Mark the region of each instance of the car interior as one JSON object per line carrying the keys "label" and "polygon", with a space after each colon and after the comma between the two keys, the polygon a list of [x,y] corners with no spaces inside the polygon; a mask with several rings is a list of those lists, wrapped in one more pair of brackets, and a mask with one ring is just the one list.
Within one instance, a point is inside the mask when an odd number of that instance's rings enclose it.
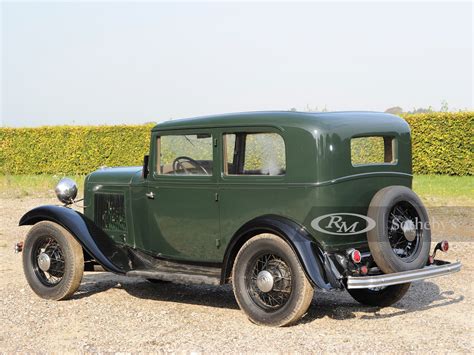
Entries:
{"label": "car interior", "polygon": [[[284,163],[278,162],[278,158],[272,144],[275,144],[274,139],[268,138],[276,136],[280,139],[284,151],[284,144],[282,138],[274,133],[258,133],[238,132],[240,133],[224,134],[224,161],[226,161],[224,175],[255,175],[278,176],[284,175],[286,171]],[[213,171],[213,160],[198,159],[199,154],[198,149],[186,149],[187,155],[180,155],[175,157],[171,163],[160,164],[160,174],[167,175],[212,175]],[[255,137],[266,139],[270,142],[269,146],[265,146],[265,140],[259,146],[255,144]],[[205,138],[209,140],[211,137],[205,134],[193,136],[197,139]],[[253,145],[249,147],[247,143],[250,135],[254,140]],[[194,147],[194,143],[186,136],[182,136]]]}

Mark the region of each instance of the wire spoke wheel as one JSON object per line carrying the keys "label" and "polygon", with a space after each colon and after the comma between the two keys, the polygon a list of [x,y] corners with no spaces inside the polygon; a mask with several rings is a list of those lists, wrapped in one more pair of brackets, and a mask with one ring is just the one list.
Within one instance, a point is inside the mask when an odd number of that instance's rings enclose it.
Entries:
{"label": "wire spoke wheel", "polygon": [[29,285],[36,294],[44,299],[61,300],[71,297],[80,285],[84,269],[84,252],[82,247],[72,234],[60,225],[50,221],[40,221],[33,226],[25,237],[22,259],[24,273]]}
{"label": "wire spoke wheel", "polygon": [[314,290],[301,265],[296,254],[291,247],[282,237],[268,233],[262,233],[251,238],[242,245],[235,259],[232,274],[232,281],[234,293],[238,305],[253,323],[271,326],[286,326],[299,320],[307,312],[313,297]]}
{"label": "wire spoke wheel", "polygon": [[65,271],[65,261],[64,254],[57,240],[50,236],[44,236],[37,239],[33,246],[32,259],[32,263],[35,274],[42,284],[48,287],[53,287],[60,283],[63,278]]}
{"label": "wire spoke wheel", "polygon": [[388,216],[387,225],[389,242],[393,252],[396,256],[406,262],[409,262],[417,256],[421,242],[423,231],[419,214],[413,205],[406,201],[402,201],[395,204],[392,208]]}
{"label": "wire spoke wheel", "polygon": [[274,254],[260,254],[253,259],[249,264],[246,277],[247,289],[251,298],[260,308],[273,311],[281,308],[287,303],[291,295],[292,289],[292,277],[291,270],[287,263],[280,257]]}

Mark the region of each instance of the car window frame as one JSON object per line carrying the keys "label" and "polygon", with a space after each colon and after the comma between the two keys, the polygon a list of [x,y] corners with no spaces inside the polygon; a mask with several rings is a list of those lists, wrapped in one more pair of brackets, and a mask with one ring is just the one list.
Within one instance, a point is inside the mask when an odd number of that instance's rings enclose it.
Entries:
{"label": "car window frame", "polygon": [[[220,176],[223,181],[242,180],[249,181],[261,182],[261,178],[265,181],[271,181],[282,182],[287,180],[288,176],[288,145],[283,130],[275,127],[267,126],[269,127],[260,126],[256,127],[231,127],[222,129],[218,132],[220,140],[220,150],[221,154],[220,161],[221,166],[220,171]],[[283,140],[285,156],[284,158],[285,164],[285,173],[282,175],[263,175],[241,174],[225,174],[225,167],[227,163],[226,154],[226,147],[225,134],[236,134],[238,133],[257,134],[265,133],[278,134]]]}
{"label": "car window frame", "polygon": [[[394,166],[398,165],[399,160],[398,149],[398,141],[396,136],[391,134],[374,133],[372,134],[367,134],[357,135],[350,137],[349,142],[349,155],[350,163],[353,168],[369,167],[384,166]],[[386,139],[390,139],[390,151],[393,159],[389,162],[375,162],[358,164],[354,164],[352,160],[352,140],[360,138],[373,138],[371,137],[379,138],[383,138],[384,142],[384,160],[386,155]]]}
{"label": "car window frame", "polygon": [[[152,151],[155,155],[151,165],[152,176],[153,180],[159,180],[186,181],[193,180],[214,181],[220,169],[217,159],[218,155],[216,150],[217,146],[216,133],[211,129],[192,129],[188,130],[165,130],[156,132],[152,137]],[[197,135],[200,134],[208,134],[211,136],[212,160],[212,174],[208,175],[198,175],[194,174],[190,175],[180,174],[159,174],[158,170],[161,160],[160,161],[161,143],[160,138],[164,136],[174,136]]]}

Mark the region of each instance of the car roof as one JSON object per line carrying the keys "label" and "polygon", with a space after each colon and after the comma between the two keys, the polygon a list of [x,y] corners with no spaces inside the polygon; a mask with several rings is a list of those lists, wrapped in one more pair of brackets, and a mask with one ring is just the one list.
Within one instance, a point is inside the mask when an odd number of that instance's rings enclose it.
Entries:
{"label": "car roof", "polygon": [[365,111],[317,112],[277,111],[260,111],[256,112],[246,112],[212,115],[193,118],[187,118],[171,120],[157,124],[152,131],[156,131],[182,129],[212,128],[227,127],[257,126],[292,127],[308,130],[314,130],[316,126],[325,129],[335,129],[341,126],[366,126],[372,123],[377,125],[384,124],[399,126],[403,122],[403,126],[407,126],[406,122],[398,116],[385,113]]}

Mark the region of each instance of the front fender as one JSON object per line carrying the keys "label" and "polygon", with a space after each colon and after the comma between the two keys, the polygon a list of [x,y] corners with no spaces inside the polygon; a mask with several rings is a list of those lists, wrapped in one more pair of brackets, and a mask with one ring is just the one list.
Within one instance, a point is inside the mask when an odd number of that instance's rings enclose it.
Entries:
{"label": "front fender", "polygon": [[240,228],[233,237],[226,250],[224,259],[221,283],[225,283],[226,279],[230,276],[234,260],[241,246],[249,239],[257,234],[266,233],[272,233],[277,235],[286,240],[296,253],[300,261],[307,276],[313,285],[319,288],[328,290],[341,287],[338,281],[338,277],[337,272],[328,257],[319,245],[310,235],[305,228],[293,221],[283,217],[274,215],[266,215],[250,221]]}
{"label": "front fender", "polygon": [[20,226],[27,225],[32,225],[42,221],[49,221],[54,222],[60,225],[70,232],[88,253],[100,264],[107,270],[116,273],[123,274],[130,270],[128,252],[118,244],[111,239],[108,235],[91,220],[79,212],[69,208],[65,207],[49,205],[34,208],[21,217],[19,224]]}

